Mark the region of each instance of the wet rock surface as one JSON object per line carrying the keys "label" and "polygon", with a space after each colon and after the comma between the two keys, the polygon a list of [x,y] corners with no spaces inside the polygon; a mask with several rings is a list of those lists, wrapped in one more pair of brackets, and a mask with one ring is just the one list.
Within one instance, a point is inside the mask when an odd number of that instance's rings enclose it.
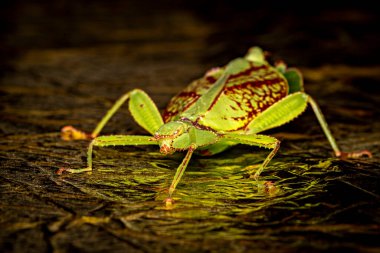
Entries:
{"label": "wet rock surface", "polygon": [[[1,213],[0,252],[245,252],[249,251],[282,252],[375,252],[380,249],[379,240],[379,120],[380,82],[378,15],[370,4],[351,4],[339,1],[333,4],[310,7],[293,4],[269,2],[258,4],[192,1],[162,1],[149,4],[137,1],[80,1],[38,2],[15,1],[2,3],[1,18],[3,23],[0,46],[1,61],[0,104],[0,181]],[[335,157],[311,109],[289,124],[267,132],[282,140],[281,149],[263,173],[259,184],[247,177],[245,166],[262,163],[269,150],[240,145],[213,157],[193,157],[176,191],[174,206],[168,210],[163,203],[168,186],[184,154],[162,156],[156,146],[96,148],[93,173],[55,175],[60,167],[80,168],[85,166],[87,141],[66,142],[60,139],[59,130],[67,124],[90,132],[114,101],[124,93],[134,88],[145,89],[162,111],[170,98],[211,67],[223,65],[232,59],[245,54],[247,49],[255,44],[269,51],[273,60],[283,59],[291,66],[297,66],[304,74],[306,91],[317,100],[340,147],[346,151],[368,149],[373,153],[373,158],[353,160],[340,160]],[[103,134],[145,134],[144,130],[136,126],[125,105],[105,128]],[[273,182],[276,189],[264,185],[265,180]]]}

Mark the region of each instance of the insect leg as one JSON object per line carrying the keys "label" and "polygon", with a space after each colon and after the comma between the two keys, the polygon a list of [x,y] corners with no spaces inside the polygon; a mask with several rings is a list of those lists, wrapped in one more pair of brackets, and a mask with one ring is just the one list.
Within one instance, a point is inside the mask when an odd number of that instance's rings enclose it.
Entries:
{"label": "insect leg", "polygon": [[317,104],[308,94],[301,92],[296,92],[289,95],[271,106],[255,118],[251,122],[247,127],[248,133],[258,133],[284,124],[295,118],[303,112],[306,108],[308,103],[310,104],[321,126],[323,131],[327,138],[334,152],[337,157],[346,158],[357,158],[362,156],[366,156],[370,157],[373,155],[367,150],[360,151],[354,152],[342,152],[339,148],[334,138],[329,129],[326,121],[320,109]]}
{"label": "insect leg", "polygon": [[134,89],[136,90],[131,91],[131,96],[129,102],[129,109],[134,119],[137,123],[151,134],[153,135],[164,123],[159,111],[157,107],[150,97],[143,91],[139,89]]}
{"label": "insect leg", "polygon": [[330,131],[327,123],[319,107],[315,101],[312,97],[308,96],[308,101],[312,108],[320,124],[322,129],[326,136],[334,152],[337,157],[346,158],[358,158],[363,156],[372,157],[372,155],[370,151],[366,150],[350,152],[342,152],[339,148],[333,136]]}
{"label": "insect leg", "polygon": [[[252,134],[224,134],[221,138],[226,140],[235,142],[237,144],[243,144],[262,147],[272,149],[272,150],[261,165],[254,175],[251,175],[251,177],[257,180],[259,176],[264,169],[274,156],[277,152],[280,146],[280,141],[277,139],[273,137],[264,135]],[[246,168],[249,170],[252,170],[253,166],[250,166]]]}
{"label": "insect leg", "polygon": [[157,141],[153,140],[151,136],[124,135],[113,135],[109,136],[101,136],[93,139],[89,145],[87,153],[87,168],[78,169],[62,168],[57,171],[57,174],[62,174],[63,170],[71,173],[79,173],[83,172],[92,171],[92,161],[93,147],[95,146],[99,147],[114,146],[140,145],[158,145]]}
{"label": "insect leg", "polygon": [[183,160],[182,162],[177,169],[177,170],[174,177],[172,182],[169,188],[169,196],[167,201],[171,200],[171,197],[176,187],[180,180],[183,175],[186,168],[195,149],[196,149],[196,145],[194,144],[192,144],[189,148],[186,155]]}
{"label": "insect leg", "polygon": [[286,79],[287,79],[289,87],[289,94],[290,94],[301,91],[301,92],[304,90],[303,85],[303,78],[301,73],[298,69],[294,68],[288,68],[283,74]]}
{"label": "insect leg", "polygon": [[163,124],[162,118],[156,106],[149,96],[143,91],[139,89],[134,89],[120,97],[101,120],[97,125],[91,134],[88,134],[74,128],[75,127],[69,126],[63,127],[61,131],[62,139],[67,140],[88,139],[92,139],[98,136],[100,132],[109,120],[126,101],[129,100],[129,109],[133,117],[138,124],[146,130],[153,135],[156,130]]}
{"label": "insect leg", "polygon": [[273,128],[280,126],[287,123],[295,118],[301,114],[307,108],[307,103],[308,95],[302,92],[297,92],[292,94],[291,94],[272,105],[253,119],[246,128],[247,128],[248,133],[257,133]]}

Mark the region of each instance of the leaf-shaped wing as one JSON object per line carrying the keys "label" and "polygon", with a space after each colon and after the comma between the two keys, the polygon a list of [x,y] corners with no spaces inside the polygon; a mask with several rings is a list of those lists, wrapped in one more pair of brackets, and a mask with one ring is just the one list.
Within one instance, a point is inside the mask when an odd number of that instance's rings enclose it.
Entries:
{"label": "leaf-shaped wing", "polygon": [[210,107],[204,115],[199,115],[195,122],[196,124],[219,131],[250,131],[246,128],[255,117],[288,94],[288,84],[286,78],[276,69],[268,64],[259,64],[251,63],[250,67],[239,73],[230,76],[221,94]]}
{"label": "leaf-shaped wing", "polygon": [[222,74],[223,70],[222,68],[213,68],[206,73],[203,77],[192,82],[182,91],[171,99],[164,112],[163,113],[163,119],[165,123],[170,121],[177,120],[179,115],[189,109],[203,94],[209,90],[209,89],[216,81]]}

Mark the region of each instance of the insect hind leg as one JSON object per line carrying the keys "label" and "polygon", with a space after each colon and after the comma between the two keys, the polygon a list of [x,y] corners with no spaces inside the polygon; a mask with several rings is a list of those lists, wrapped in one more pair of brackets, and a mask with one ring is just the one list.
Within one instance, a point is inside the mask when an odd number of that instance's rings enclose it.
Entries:
{"label": "insect hind leg", "polygon": [[311,106],[319,122],[322,129],[332,148],[334,150],[335,156],[343,159],[348,158],[359,158],[364,156],[368,157],[372,157],[372,153],[370,151],[366,150],[357,151],[349,152],[345,152],[341,151],[336,142],[335,139],[331,133],[327,123],[318,105],[312,97],[308,96],[308,102]]}
{"label": "insect hind leg", "polygon": [[88,139],[92,139],[98,136],[101,131],[108,122],[112,116],[116,113],[125,102],[129,101],[129,109],[135,121],[142,127],[146,130],[153,135],[158,128],[163,125],[163,121],[161,116],[156,106],[150,97],[143,91],[139,89],[135,89],[120,97],[108,111],[95,128],[92,133],[88,134],[71,126],[66,126],[62,128],[61,132],[61,136],[63,140],[73,140]]}

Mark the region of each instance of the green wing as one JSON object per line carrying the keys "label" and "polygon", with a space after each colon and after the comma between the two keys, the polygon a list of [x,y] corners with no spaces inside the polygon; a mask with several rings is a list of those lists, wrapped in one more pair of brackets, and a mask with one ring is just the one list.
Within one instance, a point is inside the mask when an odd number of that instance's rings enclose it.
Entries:
{"label": "green wing", "polygon": [[238,58],[233,60],[227,65],[221,68],[217,67],[210,70],[201,78],[194,81],[181,92],[171,99],[171,100],[163,113],[163,118],[165,123],[179,119],[182,114],[186,114],[186,116],[191,117],[191,115],[200,115],[206,113],[224,87],[227,80],[230,75],[235,75],[240,73],[249,67],[249,61],[243,58]]}
{"label": "green wing", "polygon": [[287,79],[289,86],[289,94],[291,94],[300,91],[304,91],[303,84],[303,78],[301,73],[298,69],[294,68],[288,68],[284,73],[285,78]]}
{"label": "green wing", "polygon": [[192,82],[182,91],[171,99],[169,103],[163,113],[163,118],[165,123],[179,119],[179,115],[184,112],[191,108],[199,98],[207,92],[223,73],[223,68],[213,68],[207,72],[203,77],[196,80]]}
{"label": "green wing", "polygon": [[302,88],[302,80],[296,71],[290,71],[283,74],[278,70],[270,65],[264,60],[251,59],[252,57],[234,59],[223,68],[216,68],[208,72],[201,78],[191,83],[187,88],[172,99],[163,114],[164,121],[166,122],[183,118],[192,122],[199,127],[209,128],[218,131],[249,131],[250,123],[258,116],[272,105],[279,101],[288,95],[289,91],[288,79],[291,84],[293,91]]}
{"label": "green wing", "polygon": [[266,63],[259,63],[249,62],[249,67],[237,73],[230,76],[218,98],[212,103],[207,112],[201,115],[196,120],[197,124],[219,131],[247,131],[247,128],[251,121],[275,103],[288,95],[288,83],[286,79],[278,70]]}

